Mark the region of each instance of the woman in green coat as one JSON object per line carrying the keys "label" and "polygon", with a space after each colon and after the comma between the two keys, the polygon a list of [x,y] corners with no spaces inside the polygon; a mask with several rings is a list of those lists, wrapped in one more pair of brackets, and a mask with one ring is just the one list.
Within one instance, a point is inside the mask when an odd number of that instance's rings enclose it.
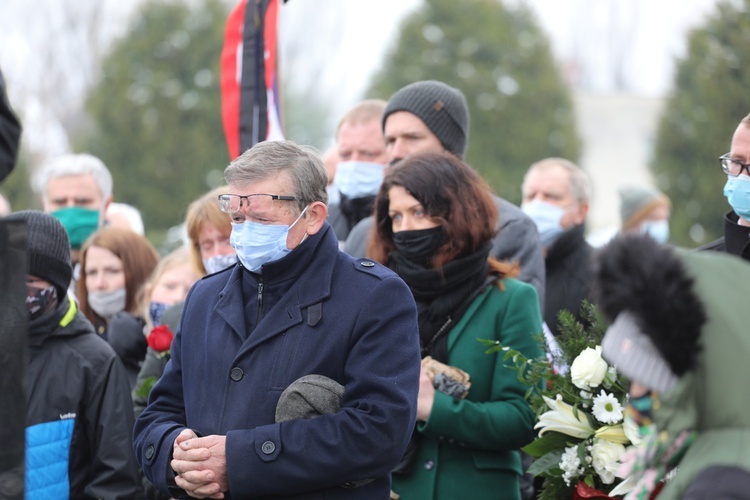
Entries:
{"label": "woman in green coat", "polygon": [[466,373],[470,376],[468,393],[462,390],[468,385],[434,375],[435,370],[422,369],[411,461],[406,471],[393,472],[393,490],[404,500],[416,499],[495,498],[509,499],[520,498],[518,479],[522,472],[518,448],[533,440],[534,415],[524,398],[528,387],[519,381],[515,370],[504,366],[501,356],[485,353],[486,347],[477,339],[492,339],[534,358],[541,354],[534,336],[543,330],[538,298],[533,287],[512,278],[518,274],[517,264],[497,262],[489,257],[497,213],[488,186],[473,169],[452,155],[431,154],[410,156],[395,165],[387,173],[376,200],[376,221],[368,252],[369,256],[396,271],[412,290],[418,309],[422,354]]}

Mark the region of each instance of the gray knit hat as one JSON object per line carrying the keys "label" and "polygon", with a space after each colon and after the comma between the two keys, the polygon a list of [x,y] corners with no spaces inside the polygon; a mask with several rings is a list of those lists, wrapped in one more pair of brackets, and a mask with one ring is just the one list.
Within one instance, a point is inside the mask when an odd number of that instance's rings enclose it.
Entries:
{"label": "gray knit hat", "polygon": [[59,301],[65,296],[72,277],[72,270],[70,256],[70,245],[68,236],[63,226],[55,217],[39,211],[27,210],[13,213],[5,217],[4,220],[25,222],[27,226],[27,250],[29,267],[28,274],[44,279],[56,287]]}
{"label": "gray knit hat", "polygon": [[344,392],[344,386],[325,376],[312,374],[301,377],[295,381],[283,391],[277,404],[275,418],[276,422],[283,422],[295,419],[307,419],[322,415],[336,412],[340,407]]}
{"label": "gray knit hat", "polygon": [[439,140],[444,148],[463,160],[467,146],[469,130],[469,112],[465,97],[461,91],[438,81],[431,80],[412,83],[398,90],[389,100],[382,119],[382,125],[384,130],[387,118],[390,114],[399,111],[407,111],[419,117]]}
{"label": "gray knit hat", "polygon": [[622,311],[607,331],[602,342],[602,352],[604,357],[614,365],[616,369],[630,379],[659,392],[664,392],[673,387],[678,382],[678,378],[671,370],[669,365],[647,335],[643,333],[637,323],[635,316],[627,311]]}
{"label": "gray knit hat", "polygon": [[[618,190],[620,197],[620,208],[621,222],[624,227],[630,225],[634,218],[638,217],[638,219],[654,207],[663,204],[670,207],[669,200],[664,193],[654,187],[646,186],[624,186]],[[641,220],[634,220],[635,224]]]}

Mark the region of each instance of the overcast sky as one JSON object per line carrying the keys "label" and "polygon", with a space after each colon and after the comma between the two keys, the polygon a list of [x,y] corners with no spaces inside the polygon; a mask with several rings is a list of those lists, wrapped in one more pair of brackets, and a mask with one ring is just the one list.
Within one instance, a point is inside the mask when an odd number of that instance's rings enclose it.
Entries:
{"label": "overcast sky", "polygon": [[[701,22],[716,0],[505,0],[509,2],[526,2],[534,9],[553,42],[553,49],[562,67],[579,86],[593,92],[606,93],[618,89],[617,78],[631,93],[658,96],[668,91],[671,83],[674,55],[683,55],[686,30]],[[35,137],[26,136],[24,140],[37,140],[37,146],[51,148],[57,152],[66,147],[64,132],[54,116],[65,113],[55,107],[76,105],[76,92],[80,95],[96,70],[84,63],[93,38],[97,50],[105,50],[112,36],[121,34],[127,26],[127,18],[141,0],[4,0],[0,17],[0,66],[6,75],[11,96],[18,107],[22,107],[27,124],[34,124]],[[281,7],[282,44],[301,43],[311,51],[310,64],[326,68],[315,82],[317,91],[328,95],[333,103],[331,113],[338,117],[362,96],[369,79],[377,68],[385,51],[394,43],[398,26],[403,17],[421,5],[423,0],[291,0]],[[70,72],[58,81],[44,69],[47,65],[39,46],[55,49],[46,51],[47,56],[69,61]],[[46,102],[45,93],[66,96],[61,103]],[[97,17],[93,25],[77,21],[93,12]],[[298,35],[304,28],[305,38]]]}

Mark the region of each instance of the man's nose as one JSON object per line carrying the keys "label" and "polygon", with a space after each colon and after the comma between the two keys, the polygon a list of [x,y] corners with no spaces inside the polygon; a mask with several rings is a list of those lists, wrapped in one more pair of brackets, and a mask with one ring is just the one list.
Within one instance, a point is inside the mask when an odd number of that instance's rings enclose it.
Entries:
{"label": "man's nose", "polygon": [[390,146],[388,150],[388,155],[390,163],[393,164],[402,159],[408,154],[404,143],[401,139],[396,139]]}

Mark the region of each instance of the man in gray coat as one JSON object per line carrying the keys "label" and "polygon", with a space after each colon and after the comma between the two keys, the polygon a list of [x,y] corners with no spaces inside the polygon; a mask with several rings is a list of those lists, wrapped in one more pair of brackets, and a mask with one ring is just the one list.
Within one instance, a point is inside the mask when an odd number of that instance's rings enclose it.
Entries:
{"label": "man in gray coat", "polygon": [[[404,86],[391,97],[383,115],[382,122],[388,160],[392,164],[410,154],[448,152],[464,160],[469,132],[469,111],[464,95],[460,90],[437,81],[421,81]],[[517,207],[504,199],[494,196],[499,215],[497,228],[498,232],[494,240],[491,256],[501,260],[519,262],[521,269],[520,279],[531,284],[536,288],[543,309],[545,292],[545,267],[537,230],[533,221]],[[344,246],[345,251],[355,257],[364,257],[374,218],[368,216],[351,229]]]}

